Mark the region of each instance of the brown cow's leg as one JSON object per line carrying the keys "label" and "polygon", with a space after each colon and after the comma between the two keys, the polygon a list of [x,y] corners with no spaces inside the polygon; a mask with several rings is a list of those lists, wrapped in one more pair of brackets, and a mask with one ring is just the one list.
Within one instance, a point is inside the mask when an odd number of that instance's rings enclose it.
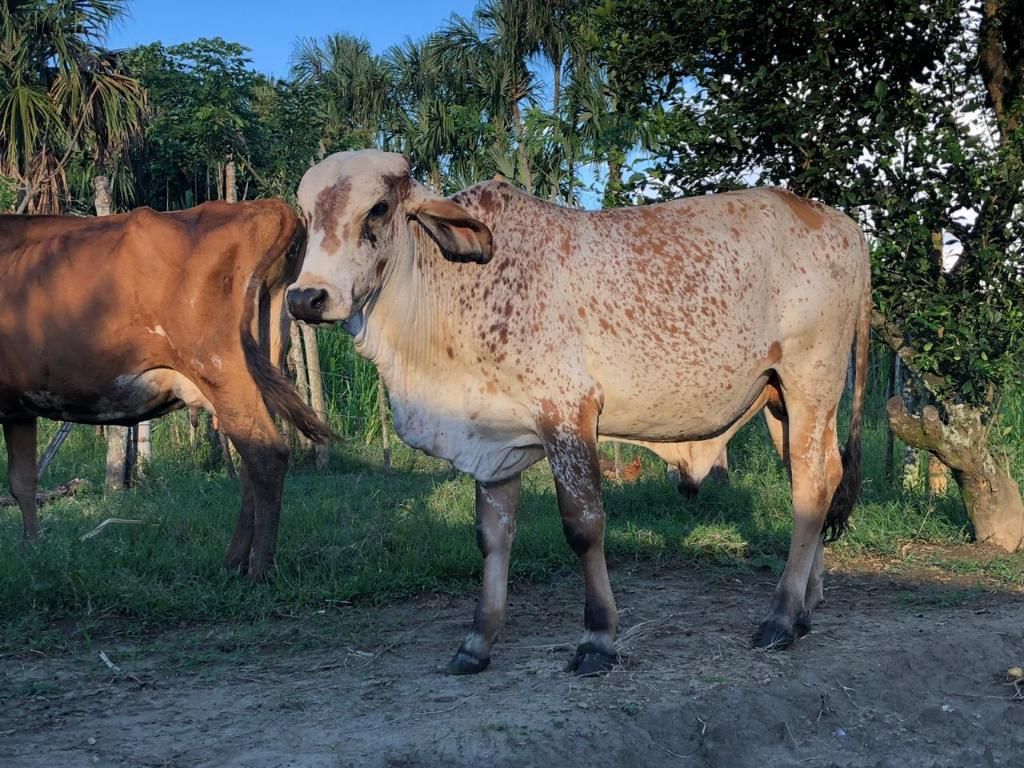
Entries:
{"label": "brown cow's leg", "polygon": [[237,571],[244,576],[248,568],[250,555],[252,548],[255,507],[255,503],[252,484],[247,468],[247,464],[243,460],[240,467],[240,485],[241,505],[238,520],[224,562],[226,568]]}
{"label": "brown cow's leg", "polygon": [[607,571],[604,552],[605,517],[601,495],[601,480],[596,431],[598,407],[593,399],[588,398],[581,405],[575,418],[563,420],[561,415],[550,411],[543,413],[539,421],[547,455],[553,472],[564,532],[569,545],[581,559],[585,586],[584,635],[567,669],[578,675],[589,675],[610,669],[618,660],[614,645],[618,614]]}
{"label": "brown cow's leg", "polygon": [[491,647],[505,620],[509,562],[510,552],[516,529],[516,513],[520,494],[521,478],[517,474],[513,479],[493,484],[476,483],[476,532],[478,546],[484,556],[484,574],[482,591],[476,608],[472,629],[448,665],[450,674],[472,674],[485,670],[489,663]]}
{"label": "brown cow's leg", "polygon": [[773,597],[768,618],[761,625],[754,639],[756,647],[783,649],[810,630],[809,609],[805,603],[812,572],[822,540],[822,530],[830,501],[842,474],[841,463],[835,429],[835,409],[807,407],[799,409],[790,407],[786,446],[790,463],[794,511],[794,522],[787,564]]}
{"label": "brown cow's leg", "polygon": [[[239,438],[229,433],[238,450],[248,481],[246,485],[252,497],[252,542],[246,575],[251,581],[264,582],[273,570],[282,496],[289,452],[286,444],[279,437],[266,435]],[[245,493],[243,493],[243,506],[245,502]]]}
{"label": "brown cow's leg", "polygon": [[[253,382],[247,378],[240,376],[213,387],[211,400],[222,431],[234,444],[241,460],[242,470],[240,517],[225,561],[227,566],[244,570],[246,577],[253,581],[265,581],[273,569],[282,494],[289,453],[286,442],[279,435],[261,394]],[[224,370],[234,369],[225,363]],[[246,551],[246,541],[252,543]],[[247,556],[247,566],[243,565]]]}
{"label": "brown cow's leg", "polygon": [[24,537],[29,540],[38,537],[40,529],[36,502],[37,474],[37,422],[35,418],[27,421],[5,422],[3,427],[8,459],[8,476],[10,489],[22,512]]}

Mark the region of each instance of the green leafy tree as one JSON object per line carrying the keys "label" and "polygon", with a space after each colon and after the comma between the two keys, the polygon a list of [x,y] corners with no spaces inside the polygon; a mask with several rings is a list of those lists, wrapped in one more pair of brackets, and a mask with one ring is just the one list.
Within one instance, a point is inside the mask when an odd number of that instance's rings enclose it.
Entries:
{"label": "green leafy tree", "polygon": [[[890,426],[905,442],[930,451],[952,468],[979,538],[1015,550],[1024,535],[1024,510],[1017,485],[990,449],[1003,393],[1024,383],[1020,352],[1024,331],[1021,261],[1024,188],[1021,116],[1024,105],[1023,5],[1002,0],[984,2],[885,0],[791,4],[777,0],[658,3],[648,0],[607,0],[599,19],[615,80],[630,107],[651,116],[664,130],[665,141],[652,148],[658,159],[643,185],[669,196],[764,183],[779,183],[847,210],[862,221],[874,245],[875,328],[921,378],[933,402],[920,414],[907,414],[897,401],[890,405]],[[945,242],[954,239],[961,254],[951,269]]]}
{"label": "green leafy tree", "polygon": [[0,173],[17,181],[18,211],[59,212],[68,201],[68,164],[84,158],[96,172],[106,172],[138,134],[146,107],[145,91],[126,69],[121,56],[99,46],[111,24],[124,16],[126,3],[117,0],[10,0],[0,5]]}
{"label": "green leafy tree", "polygon": [[226,162],[233,161],[239,165],[241,184],[255,181],[253,154],[263,128],[253,106],[255,90],[261,79],[250,69],[244,46],[217,38],[203,39],[168,47],[156,43],[135,49],[128,55],[130,65],[150,94],[152,112],[142,144],[134,154],[134,163],[140,200],[161,210],[189,207],[205,200],[225,197],[224,174]]}

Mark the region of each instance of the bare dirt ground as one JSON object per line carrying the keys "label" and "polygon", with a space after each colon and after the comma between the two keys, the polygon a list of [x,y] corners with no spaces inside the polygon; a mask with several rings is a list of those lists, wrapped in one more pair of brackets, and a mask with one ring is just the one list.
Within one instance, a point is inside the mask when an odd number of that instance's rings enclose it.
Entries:
{"label": "bare dirt ground", "polygon": [[[216,627],[178,629],[136,642],[97,640],[89,651],[46,657],[26,654],[0,659],[0,767],[17,768],[96,766],[387,766],[597,766],[845,766],[925,768],[1024,765],[1024,702],[1002,677],[1006,668],[1024,662],[1024,602],[1021,595],[849,570],[830,573],[826,606],[816,614],[813,632],[789,651],[771,654],[750,650],[748,639],[767,605],[775,579],[769,574],[619,563],[611,572],[623,618],[622,645],[629,662],[603,678],[575,679],[561,671],[581,630],[582,586],[574,573],[513,589],[509,623],[488,671],[473,678],[447,677],[442,671],[471,618],[474,598],[440,596],[274,621],[258,644]],[[101,648],[120,671],[110,671],[98,656]]]}

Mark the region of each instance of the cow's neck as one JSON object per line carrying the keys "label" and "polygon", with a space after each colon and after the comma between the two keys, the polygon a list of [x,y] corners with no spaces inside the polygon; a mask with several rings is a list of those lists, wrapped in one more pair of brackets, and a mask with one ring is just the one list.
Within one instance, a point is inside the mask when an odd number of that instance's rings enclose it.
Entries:
{"label": "cow's neck", "polygon": [[[357,352],[375,364],[384,383],[392,393],[409,393],[416,386],[434,386],[430,383],[452,360],[442,357],[446,354],[445,339],[451,339],[455,324],[450,290],[443,290],[439,273],[444,261],[436,245],[416,226],[409,228],[409,246],[390,262],[385,273],[382,288],[365,309],[363,331],[356,336]],[[474,265],[460,265],[463,270],[472,270]]]}

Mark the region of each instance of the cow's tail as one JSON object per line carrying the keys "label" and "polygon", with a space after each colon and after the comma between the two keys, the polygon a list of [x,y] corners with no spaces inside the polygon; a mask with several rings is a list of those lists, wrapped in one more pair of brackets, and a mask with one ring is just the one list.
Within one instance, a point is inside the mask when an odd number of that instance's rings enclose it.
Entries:
{"label": "cow's tail", "polygon": [[824,526],[825,542],[833,542],[847,530],[849,518],[860,491],[861,481],[861,443],[862,409],[867,375],[870,340],[871,294],[869,286],[866,290],[856,330],[854,383],[851,407],[852,412],[848,438],[842,457],[842,478],[832,498]]}
{"label": "cow's tail", "polygon": [[242,318],[239,330],[247,367],[261,392],[264,401],[270,413],[292,424],[311,440],[320,443],[326,442],[334,433],[303,400],[295,386],[286,376],[281,368],[273,364],[266,348],[269,344],[261,346],[254,334],[255,316],[264,291],[272,294],[284,290],[290,279],[289,256],[295,249],[301,249],[305,234],[302,224],[297,222],[295,228],[276,240],[270,250],[262,256],[251,277],[247,287]]}

